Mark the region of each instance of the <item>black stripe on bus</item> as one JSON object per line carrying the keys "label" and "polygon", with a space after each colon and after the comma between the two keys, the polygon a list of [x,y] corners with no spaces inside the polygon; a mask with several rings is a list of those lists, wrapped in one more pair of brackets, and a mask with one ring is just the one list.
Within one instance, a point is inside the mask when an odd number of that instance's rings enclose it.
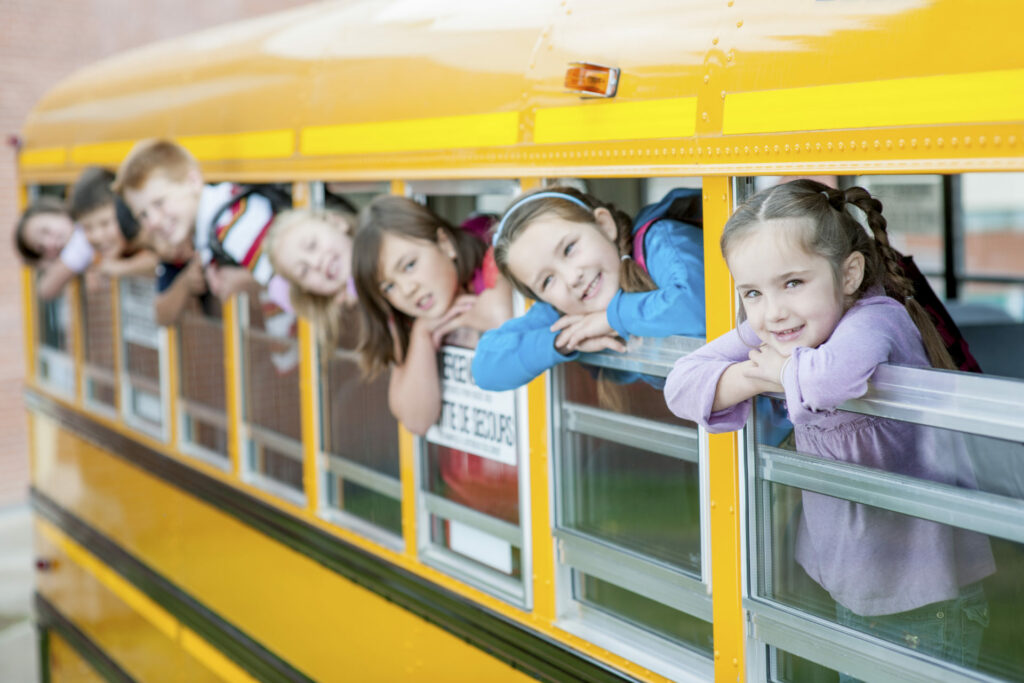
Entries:
{"label": "black stripe on bus", "polygon": [[128,674],[124,669],[41,594],[37,592],[34,597],[37,624],[43,631],[40,635],[40,654],[41,678],[44,683],[49,683],[51,678],[49,664],[49,630],[56,631],[94,670],[108,681],[116,683],[135,683],[135,679]]}
{"label": "black stripe on bus", "polygon": [[265,681],[308,682],[312,680],[288,664],[254,639],[195,599],[160,574],[141,562],[115,542],[38,490],[34,488],[30,493],[34,510],[56,526],[166,610],[178,621],[194,631],[255,677]]}
{"label": "black stripe on bus", "polygon": [[65,406],[35,391],[25,390],[27,407],[59,419],[62,427],[70,429],[103,449],[230,515],[265,535],[319,563],[336,573],[455,635],[470,644],[539,680],[604,682],[637,680],[544,634],[538,633],[504,616],[332,535],[232,486],[217,480],[107,427],[88,416]]}

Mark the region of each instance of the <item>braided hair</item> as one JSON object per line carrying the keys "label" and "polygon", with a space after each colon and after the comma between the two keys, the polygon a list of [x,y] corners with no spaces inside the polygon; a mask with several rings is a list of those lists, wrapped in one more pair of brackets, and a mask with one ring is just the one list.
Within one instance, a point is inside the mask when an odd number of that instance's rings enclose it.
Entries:
{"label": "braided hair", "polygon": [[929,361],[934,368],[955,369],[951,356],[927,312],[914,298],[914,284],[905,274],[899,263],[900,255],[890,244],[882,211],[882,203],[861,186],[839,190],[809,179],[799,179],[773,187],[758,193],[740,207],[726,223],[720,245],[723,253],[727,256],[730,248],[740,238],[748,234],[764,221],[785,218],[808,218],[814,229],[802,231],[802,246],[810,253],[821,256],[830,262],[836,282],[840,281],[841,266],[851,253],[861,252],[865,260],[864,277],[859,287],[846,304],[851,305],[872,287],[881,286],[887,295],[902,303],[920,332]]}

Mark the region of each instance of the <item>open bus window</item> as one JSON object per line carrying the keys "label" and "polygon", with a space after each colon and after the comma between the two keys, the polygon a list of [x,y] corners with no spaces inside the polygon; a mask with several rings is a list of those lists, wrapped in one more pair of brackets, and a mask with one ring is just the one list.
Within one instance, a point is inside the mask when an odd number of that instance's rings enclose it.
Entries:
{"label": "open bus window", "polygon": [[[868,415],[837,412],[862,438],[833,437],[825,443],[814,433],[797,442],[815,453],[799,452],[791,439],[765,438],[760,428],[752,441],[747,470],[755,473],[748,505],[752,518],[751,544],[753,613],[774,617],[759,606],[775,604],[836,624],[861,639],[895,650],[899,666],[916,667],[917,657],[928,656],[937,667],[951,663],[991,675],[1016,679],[1024,666],[1018,642],[1024,637],[1017,615],[1024,606],[1020,503],[1024,496],[1024,431],[1004,419],[1023,410],[1019,382],[903,368],[893,368],[884,378],[892,393],[876,388],[890,415],[924,416],[929,425],[875,416],[871,402],[858,404]],[[821,664],[843,668],[826,654],[844,635],[806,622],[801,628],[804,643],[818,639],[827,646],[807,656]],[[941,412],[943,425],[956,425],[961,431],[935,426],[937,419],[918,408],[925,403]],[[780,657],[785,669],[804,671],[809,664]],[[988,401],[980,420],[962,407]],[[770,630],[769,643],[785,647],[785,636]],[[867,654],[855,666],[870,672],[873,655]],[[883,435],[869,440],[868,432]]]}
{"label": "open bus window", "polygon": [[[665,377],[677,357],[703,342],[670,336],[663,339],[632,339],[627,353],[585,354],[579,362],[565,364],[556,371],[552,406],[555,429],[556,517],[555,533],[560,549],[559,615],[564,626],[588,638],[614,650],[633,639],[661,644],[647,649],[645,666],[670,675],[673,664],[688,658],[703,667],[711,653],[711,603],[706,584],[706,541],[702,516],[701,440],[696,425],[678,419],[667,410],[662,392]],[[645,206],[658,201],[677,187],[700,188],[699,178],[628,179],[575,180],[589,193],[634,216]]]}
{"label": "open bus window", "polygon": [[109,413],[117,409],[114,326],[113,321],[113,293],[114,281],[104,278],[93,281],[84,277],[80,282],[80,291],[84,345],[83,386],[84,403],[92,408]]}
{"label": "open bus window", "polygon": [[239,348],[243,368],[241,394],[242,402],[241,447],[244,478],[273,493],[298,504],[304,503],[303,466],[299,382],[299,356],[295,316],[282,310],[268,298],[264,289],[257,295],[239,296],[237,300],[240,340]]}
{"label": "open bus window", "polygon": [[385,373],[369,382],[362,378],[355,349],[358,335],[358,314],[353,308],[343,311],[338,344],[333,350],[321,348],[321,449],[326,455],[327,464],[322,476],[325,483],[325,500],[328,517],[340,524],[378,537],[381,529],[393,537],[401,537],[401,489],[399,470],[398,424],[389,412],[387,396],[389,373]]}
{"label": "open bus window", "polygon": [[128,423],[159,438],[165,438],[166,383],[163,368],[165,363],[167,338],[166,331],[156,324],[154,314],[155,285],[152,278],[131,277],[119,279],[119,293],[122,359],[121,390],[122,411]]}
{"label": "open bus window", "polygon": [[36,350],[37,366],[36,370],[39,381],[50,389],[68,396],[73,396],[75,391],[75,375],[71,344],[71,309],[68,295],[66,291],[51,300],[37,300],[37,345]]}
{"label": "open bus window", "polygon": [[[530,575],[524,564],[525,533],[520,521],[525,471],[521,461],[526,435],[520,433],[520,392],[485,392],[474,386],[469,371],[475,344],[474,334],[458,342],[460,346],[444,346],[439,357],[444,406],[440,420],[418,444],[419,489],[417,498],[422,524],[418,542],[423,561],[520,605],[528,599],[523,577]],[[487,239],[487,215],[497,218],[518,192],[518,183],[510,180],[413,182],[408,187],[411,196],[457,227],[480,231],[480,239]]]}
{"label": "open bus window", "polygon": [[192,299],[184,311],[178,326],[179,395],[178,400],[179,438],[183,450],[225,469],[229,468],[225,373],[223,364],[224,336],[223,317],[220,302],[214,297],[207,295],[199,299]]}

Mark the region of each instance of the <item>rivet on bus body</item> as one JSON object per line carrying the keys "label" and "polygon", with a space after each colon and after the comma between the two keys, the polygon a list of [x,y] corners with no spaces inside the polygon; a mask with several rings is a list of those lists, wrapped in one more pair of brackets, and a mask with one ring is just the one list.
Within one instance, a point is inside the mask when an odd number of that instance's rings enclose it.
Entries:
{"label": "rivet on bus body", "polygon": [[959,143],[958,137],[954,136],[953,138],[952,136],[950,143],[952,147],[957,147]]}
{"label": "rivet on bus body", "polygon": [[706,148],[706,154],[709,156],[711,156],[712,151],[710,146]]}
{"label": "rivet on bus body", "polygon": [[936,146],[940,148],[944,147],[944,139],[940,137],[936,139]]}
{"label": "rivet on bus body", "polygon": [[1011,135],[1008,139],[1008,143],[1011,147],[1016,145],[1017,139],[1015,135]]}
{"label": "rivet on bus body", "polygon": [[912,138],[914,139],[911,139],[910,145],[912,149],[916,149],[918,145],[918,142],[916,138]]}
{"label": "rivet on bus body", "polygon": [[986,144],[986,137],[984,136],[979,136],[978,141],[979,146],[984,147]]}
{"label": "rivet on bus body", "polygon": [[[710,506],[711,508],[715,508],[717,504],[716,501],[712,500],[711,502],[710,500]],[[705,201],[707,201],[707,196],[704,197]]]}
{"label": "rivet on bus body", "polygon": [[1000,146],[1002,141],[1001,136],[997,135],[996,134],[993,138],[993,145],[998,147],[999,146]]}
{"label": "rivet on bus body", "polygon": [[729,507],[729,512],[730,514],[734,514],[734,507],[732,506]]}
{"label": "rivet on bus body", "polygon": [[729,0],[727,4],[728,7],[730,7],[734,6],[734,0]]}
{"label": "rivet on bus body", "polygon": [[730,50],[727,54],[727,61],[731,62],[734,58],[734,50]]}
{"label": "rivet on bus body", "polygon": [[721,201],[723,202],[727,201],[727,197],[726,194],[723,193],[721,196]]}
{"label": "rivet on bus body", "polygon": [[724,90],[723,89],[720,93],[721,99],[725,100],[724,99],[726,98],[726,91]]}
{"label": "rivet on bus body", "polygon": [[744,146],[744,155],[749,154],[750,150],[749,146]]}
{"label": "rivet on bus body", "polygon": [[706,84],[708,84],[710,79],[710,75],[709,74],[705,74],[703,78],[703,82]]}
{"label": "rivet on bus body", "polygon": [[720,659],[721,654],[719,650],[715,650],[714,653],[714,657],[716,660]]}
{"label": "rivet on bus body", "polygon": [[701,117],[703,121],[707,121],[709,120],[709,116],[707,112],[702,112]]}
{"label": "rivet on bus body", "polygon": [[887,150],[891,150],[893,146],[893,144],[891,140],[887,140],[885,144]]}
{"label": "rivet on bus body", "polygon": [[738,667],[738,658],[733,658],[732,663],[734,667]]}
{"label": "rivet on bus body", "polygon": [[898,142],[898,146],[900,149],[904,149],[906,144],[905,141],[906,140],[900,139]]}
{"label": "rivet on bus body", "polygon": [[774,144],[773,151],[775,153],[779,153],[780,149],[780,147],[777,143],[775,146]]}
{"label": "rivet on bus body", "polygon": [[567,8],[566,11],[566,16],[571,15],[573,10],[571,8]]}
{"label": "rivet on bus body", "polygon": [[925,137],[927,138],[924,138],[923,144],[925,148],[930,148],[931,144],[931,140],[929,137]]}
{"label": "rivet on bus body", "polygon": [[759,152],[759,146],[755,145],[753,149],[753,152],[756,156]]}
{"label": "rivet on bus body", "polygon": [[970,147],[972,143],[972,140],[970,136],[965,136],[963,142],[965,147]]}
{"label": "rivet on bus body", "polygon": [[[709,201],[709,197],[708,195],[704,195],[704,200],[705,202]],[[712,502],[712,505],[714,505],[714,502]]]}
{"label": "rivet on bus body", "polygon": [[712,42],[713,45],[717,45],[719,41],[719,39],[716,35],[716,37],[713,37]]}
{"label": "rivet on bus body", "polygon": [[738,20],[736,25],[738,29],[739,28],[743,26],[743,22],[742,20]]}
{"label": "rivet on bus body", "polygon": [[817,142],[815,145],[815,150],[820,152],[822,148],[822,146],[820,142]]}
{"label": "rivet on bus body", "polygon": [[[832,151],[833,149],[833,144],[832,142],[828,142],[826,147],[828,151]],[[840,145],[843,143],[839,143]]]}
{"label": "rivet on bus body", "polygon": [[863,140],[861,144],[861,148],[864,150],[867,150],[868,146],[868,144],[867,140]]}
{"label": "rivet on bus body", "polygon": [[788,144],[787,143],[784,147],[784,151],[787,153],[791,152],[790,151],[790,145]]}

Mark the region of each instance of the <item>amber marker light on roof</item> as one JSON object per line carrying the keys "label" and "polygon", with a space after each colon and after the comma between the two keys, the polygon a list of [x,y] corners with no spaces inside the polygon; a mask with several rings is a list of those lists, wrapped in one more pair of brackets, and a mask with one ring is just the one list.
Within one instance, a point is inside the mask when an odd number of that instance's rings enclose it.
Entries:
{"label": "amber marker light on roof", "polygon": [[620,69],[581,62],[571,62],[566,72],[564,84],[568,90],[586,95],[611,98],[616,95]]}

